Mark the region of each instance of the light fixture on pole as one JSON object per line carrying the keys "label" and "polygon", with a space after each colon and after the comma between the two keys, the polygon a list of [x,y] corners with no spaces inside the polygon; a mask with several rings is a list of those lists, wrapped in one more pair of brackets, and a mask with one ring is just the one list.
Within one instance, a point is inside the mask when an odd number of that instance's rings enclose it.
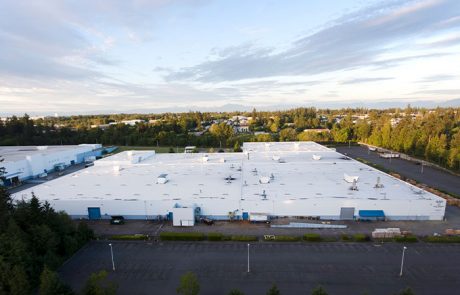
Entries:
{"label": "light fixture on pole", "polygon": [[112,264],[112,268],[114,272],[115,270],[114,258],[112,245],[111,243],[107,244],[110,246],[111,256]]}
{"label": "light fixture on pole", "polygon": [[250,244],[247,244],[247,271],[249,274],[250,270],[250,255],[249,257],[250,253]]}
{"label": "light fixture on pole", "polygon": [[400,276],[401,277],[402,277],[403,271],[404,259],[405,255],[405,251],[407,248],[405,245],[403,248],[401,263]]}

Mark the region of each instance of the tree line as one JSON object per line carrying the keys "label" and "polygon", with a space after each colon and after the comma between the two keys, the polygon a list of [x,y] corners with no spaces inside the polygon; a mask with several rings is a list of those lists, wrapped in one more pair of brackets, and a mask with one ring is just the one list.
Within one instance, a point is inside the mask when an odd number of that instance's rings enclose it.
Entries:
{"label": "tree line", "polygon": [[[405,109],[370,110],[365,109],[317,110],[313,108],[300,108],[284,111],[268,112],[260,112],[255,109],[251,112],[217,113],[203,113],[197,112],[148,115],[143,114],[75,116],[31,120],[29,116],[8,118],[0,124],[0,145],[49,145],[91,143],[100,143],[106,145],[139,146],[166,146],[173,147],[191,145],[202,147],[226,148],[240,145],[246,141],[313,141],[325,143],[337,143],[362,142],[404,153],[433,162],[450,169],[460,171],[460,108],[417,109],[409,106]],[[249,117],[249,133],[237,133],[232,125],[239,124],[238,120],[230,124],[228,119],[236,115]],[[133,126],[122,124],[121,120],[134,118],[146,120]],[[105,124],[118,121],[104,129],[90,126],[96,124]]]}
{"label": "tree line", "polygon": [[[93,232],[83,223],[75,225],[65,213],[54,211],[47,202],[42,203],[33,195],[30,200],[19,200],[13,201],[7,191],[0,185],[0,294],[31,294],[40,287],[40,294],[72,294],[72,290],[61,282],[55,271],[60,265],[83,245],[93,237]],[[0,168],[0,178],[5,169]]]}

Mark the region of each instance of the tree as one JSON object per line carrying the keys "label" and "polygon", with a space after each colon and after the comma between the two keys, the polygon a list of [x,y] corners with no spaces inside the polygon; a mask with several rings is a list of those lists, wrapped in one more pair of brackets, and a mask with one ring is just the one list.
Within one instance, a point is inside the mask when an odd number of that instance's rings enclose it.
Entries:
{"label": "tree", "polygon": [[73,293],[69,287],[63,284],[56,273],[51,271],[46,265],[40,277],[40,281],[39,292],[40,295],[69,295]]}
{"label": "tree", "polygon": [[323,286],[319,286],[317,287],[314,289],[313,289],[311,294],[314,295],[328,295],[328,293],[321,287]]}
{"label": "tree", "polygon": [[91,274],[84,287],[82,293],[84,295],[116,295],[117,286],[113,283],[107,280],[108,273],[104,270],[96,273]]}
{"label": "tree", "polygon": [[399,292],[398,295],[414,295],[414,293],[410,287],[408,287],[404,289]]}
{"label": "tree", "polygon": [[180,279],[180,284],[179,286],[176,290],[178,294],[187,295],[195,295],[199,294],[200,288],[200,286],[196,275],[192,272],[186,272]]}
{"label": "tree", "polygon": [[234,152],[242,152],[242,150],[238,141],[237,141],[234,146]]}
{"label": "tree", "polygon": [[266,294],[269,295],[279,295],[281,294],[278,288],[277,288],[276,284],[273,284],[271,288],[270,288]]}
{"label": "tree", "polygon": [[26,272],[25,272],[23,267],[19,265],[15,265],[12,269],[11,273],[8,275],[10,275],[8,284],[10,290],[9,294],[14,295],[18,295],[29,294],[30,290],[30,286],[27,277]]}
{"label": "tree", "polygon": [[280,141],[292,141],[296,140],[296,135],[297,137],[296,131],[292,128],[286,128],[280,131]]}
{"label": "tree", "polygon": [[233,289],[227,294],[230,295],[244,295],[244,293],[237,289]]}

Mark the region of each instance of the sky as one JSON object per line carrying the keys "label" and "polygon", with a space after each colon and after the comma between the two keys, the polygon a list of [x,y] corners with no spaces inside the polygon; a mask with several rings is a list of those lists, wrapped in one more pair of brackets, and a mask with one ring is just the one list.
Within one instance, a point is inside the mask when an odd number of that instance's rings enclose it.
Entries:
{"label": "sky", "polygon": [[242,0],[149,0],[50,0],[44,1],[0,0],[0,114],[71,114],[133,112],[149,112],[157,110],[202,109],[218,108],[227,105],[253,107],[319,106],[328,102],[352,105],[357,102],[409,103],[416,101],[440,102],[460,98],[460,0],[387,1],[339,0],[308,1]]}

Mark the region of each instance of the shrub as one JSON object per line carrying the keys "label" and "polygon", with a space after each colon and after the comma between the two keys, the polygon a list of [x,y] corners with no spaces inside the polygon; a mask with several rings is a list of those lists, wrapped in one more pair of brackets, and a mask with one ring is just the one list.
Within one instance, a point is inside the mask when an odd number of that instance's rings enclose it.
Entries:
{"label": "shrub", "polygon": [[395,237],[395,239],[393,239],[397,242],[404,243],[413,243],[418,242],[418,240],[416,236],[412,235],[406,235],[408,236]]}
{"label": "shrub", "polygon": [[209,241],[222,241],[223,239],[223,234],[219,233],[209,233],[207,236]]}
{"label": "shrub", "polygon": [[460,243],[460,236],[429,236],[425,238],[425,241],[431,243]]}
{"label": "shrub", "polygon": [[259,239],[255,236],[239,235],[233,235],[235,236],[231,236],[231,240],[234,241],[238,241],[247,242],[252,241],[256,241]]}
{"label": "shrub", "polygon": [[302,239],[298,236],[286,236],[278,235],[280,236],[275,236],[275,237],[274,241],[283,242],[294,242],[299,241]]}
{"label": "shrub", "polygon": [[109,238],[112,240],[148,240],[149,238],[149,236],[147,235],[139,234],[135,234],[133,235],[114,235]]}
{"label": "shrub", "polygon": [[353,236],[353,240],[356,242],[366,242],[370,241],[370,237],[368,235],[362,234],[354,234]]}
{"label": "shrub", "polygon": [[349,235],[345,234],[342,234],[341,236],[341,240],[344,241],[351,241],[352,239]]}
{"label": "shrub", "polygon": [[160,239],[166,241],[201,241],[205,239],[205,235],[202,233],[198,233],[192,232],[188,233],[170,232],[164,232],[160,233]]}
{"label": "shrub", "polygon": [[320,242],[322,239],[320,235],[315,233],[311,233],[309,234],[305,234],[303,237],[304,240],[310,242]]}

